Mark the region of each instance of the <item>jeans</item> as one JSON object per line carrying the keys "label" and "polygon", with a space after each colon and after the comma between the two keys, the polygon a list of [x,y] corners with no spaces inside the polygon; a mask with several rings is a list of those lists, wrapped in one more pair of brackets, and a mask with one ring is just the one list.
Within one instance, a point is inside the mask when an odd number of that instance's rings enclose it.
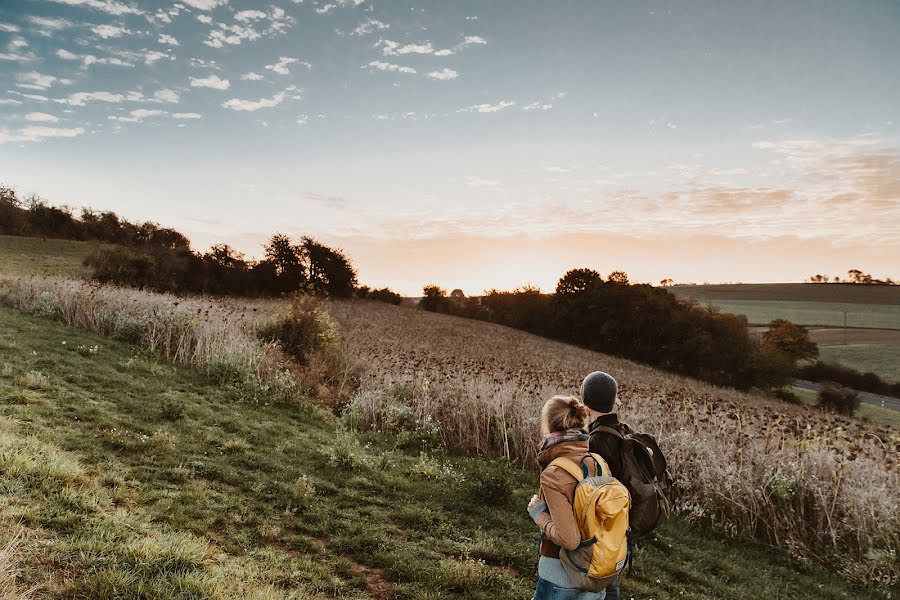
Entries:
{"label": "jeans", "polygon": [[[557,586],[545,580],[539,578],[537,584],[535,592],[532,600],[604,600],[606,597],[606,591],[594,592],[586,592],[581,590]],[[617,591],[618,586],[614,583]]]}
{"label": "jeans", "polygon": [[620,592],[620,581],[618,577],[605,589],[606,596],[606,600],[620,600],[621,597]]}

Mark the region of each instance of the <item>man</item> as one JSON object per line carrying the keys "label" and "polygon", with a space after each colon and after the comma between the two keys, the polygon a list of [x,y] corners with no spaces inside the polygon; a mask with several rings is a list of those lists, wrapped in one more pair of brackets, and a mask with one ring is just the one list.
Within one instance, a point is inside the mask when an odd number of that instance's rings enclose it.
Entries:
{"label": "man", "polygon": [[[624,435],[627,431],[627,425],[618,421],[617,415],[614,411],[618,388],[616,380],[607,373],[598,371],[590,374],[584,379],[581,388],[581,400],[590,410],[590,418],[589,432],[590,436],[589,447],[590,452],[600,454],[606,461],[610,468],[612,477],[620,478],[622,473],[621,448],[621,438],[598,431],[598,427],[608,427],[616,430]],[[620,600],[620,587],[618,578],[606,588],[606,600]]]}

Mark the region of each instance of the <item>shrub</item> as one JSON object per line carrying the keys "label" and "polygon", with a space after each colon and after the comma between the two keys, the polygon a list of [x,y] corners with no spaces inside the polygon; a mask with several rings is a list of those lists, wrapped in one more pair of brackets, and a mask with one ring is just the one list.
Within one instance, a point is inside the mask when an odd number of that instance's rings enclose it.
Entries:
{"label": "shrub", "polygon": [[336,338],[336,327],[328,314],[315,299],[298,293],[292,299],[287,308],[259,330],[260,337],[265,340],[279,343],[284,351],[300,365],[306,365],[311,353],[323,350],[334,345]]}
{"label": "shrub", "polygon": [[773,394],[777,399],[793,404],[800,404],[800,399],[795,393],[790,390],[786,388],[779,388],[774,390]]}
{"label": "shrub", "polygon": [[879,394],[890,395],[900,398],[900,383],[889,383],[881,379],[877,374],[869,372],[863,373],[846,366],[822,361],[817,362],[803,366],[796,372],[799,378],[817,382],[831,381],[858,390]]}
{"label": "shrub", "polygon": [[825,409],[847,415],[852,416],[859,407],[860,403],[858,392],[854,390],[832,382],[827,382],[822,385],[818,397],[819,405]]}

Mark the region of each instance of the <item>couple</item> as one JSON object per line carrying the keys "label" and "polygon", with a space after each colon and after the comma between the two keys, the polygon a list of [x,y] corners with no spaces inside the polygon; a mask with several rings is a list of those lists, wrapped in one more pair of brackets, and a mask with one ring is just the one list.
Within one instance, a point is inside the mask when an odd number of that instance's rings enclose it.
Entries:
{"label": "couple", "polygon": [[533,600],[620,600],[619,575],[631,553],[631,534],[646,534],[665,520],[669,513],[668,490],[671,482],[662,453],[651,436],[632,432],[615,414],[618,384],[610,374],[598,371],[586,376],[581,387],[581,402],[575,396],[557,396],[546,402],[542,411],[543,440],[538,452],[538,461],[542,470],[540,495],[535,495],[528,506],[528,512],[541,531],[541,538],[537,585]]}

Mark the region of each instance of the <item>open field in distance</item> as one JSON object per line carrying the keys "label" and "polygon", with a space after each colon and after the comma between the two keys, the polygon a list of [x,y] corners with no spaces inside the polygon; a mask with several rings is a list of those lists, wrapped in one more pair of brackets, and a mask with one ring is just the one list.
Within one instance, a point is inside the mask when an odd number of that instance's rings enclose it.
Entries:
{"label": "open field in distance", "polygon": [[90,271],[83,263],[85,257],[96,247],[95,243],[79,241],[26,237],[0,235],[0,275],[16,276],[27,275],[55,275],[75,277],[85,277]]}
{"label": "open field in distance", "polygon": [[769,283],[767,284],[749,284],[693,285],[675,286],[668,288],[678,296],[695,298],[702,302],[724,300],[789,301],[812,302],[833,302],[851,304],[900,304],[900,286],[884,286],[844,284]]}

